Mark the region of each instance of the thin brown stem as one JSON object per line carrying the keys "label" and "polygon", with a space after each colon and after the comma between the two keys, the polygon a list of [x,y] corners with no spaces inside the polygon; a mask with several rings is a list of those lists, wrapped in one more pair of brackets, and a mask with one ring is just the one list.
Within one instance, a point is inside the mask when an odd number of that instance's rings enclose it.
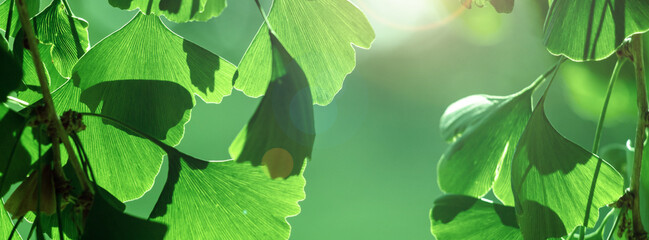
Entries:
{"label": "thin brown stem", "polygon": [[631,210],[633,221],[633,237],[639,239],[646,235],[646,233],[641,222],[639,204],[639,193],[641,169],[643,157],[644,140],[646,139],[646,134],[648,110],[646,87],[644,72],[642,35],[638,34],[632,36],[629,48],[635,67],[637,94],[638,118],[635,142],[635,148],[633,168],[631,179],[631,185],[630,190],[634,197]]}
{"label": "thin brown stem", "polygon": [[90,186],[88,178],[84,173],[72,147],[67,133],[62,124],[60,119],[56,113],[53,102],[44,68],[38,49],[38,43],[32,26],[29,17],[25,0],[17,0],[17,7],[20,20],[24,30],[28,45],[36,70],[44,100],[47,114],[56,131],[56,137],[60,138],[69,156],[69,159],[80,182],[81,186],[84,191],[89,191],[93,194],[93,189],[88,186]]}

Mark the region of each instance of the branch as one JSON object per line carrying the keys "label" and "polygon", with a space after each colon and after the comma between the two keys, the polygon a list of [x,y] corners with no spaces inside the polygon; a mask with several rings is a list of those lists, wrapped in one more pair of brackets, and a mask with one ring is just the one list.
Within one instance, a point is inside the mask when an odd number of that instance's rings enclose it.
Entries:
{"label": "branch", "polygon": [[633,169],[631,180],[631,186],[630,190],[633,195],[633,202],[631,210],[633,221],[633,238],[639,238],[647,235],[641,222],[639,204],[639,190],[641,170],[643,154],[644,142],[646,135],[648,109],[646,87],[644,72],[642,35],[636,34],[631,37],[631,41],[629,46],[629,50],[631,55],[631,59],[634,63],[635,67],[637,95],[638,119],[636,131],[635,146]]}
{"label": "branch", "polygon": [[25,0],[17,0],[17,7],[20,20],[23,27],[28,45],[36,70],[44,100],[46,113],[51,122],[54,126],[57,136],[59,137],[68,153],[71,163],[84,191],[89,191],[93,194],[93,189],[89,187],[89,181],[86,175],[84,174],[76,155],[69,140],[68,135],[62,124],[60,119],[56,113],[53,102],[44,68],[37,45],[38,43],[32,26],[30,22]]}

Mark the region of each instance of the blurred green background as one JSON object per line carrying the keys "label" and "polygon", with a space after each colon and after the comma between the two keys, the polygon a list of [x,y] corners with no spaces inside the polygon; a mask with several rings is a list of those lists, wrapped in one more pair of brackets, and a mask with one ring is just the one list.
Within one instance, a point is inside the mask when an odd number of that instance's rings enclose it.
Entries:
{"label": "blurred green background", "polygon": [[[376,39],[371,50],[357,49],[357,68],[346,78],[343,89],[329,106],[315,106],[317,136],[312,158],[305,173],[307,199],[301,202],[302,214],[287,219],[293,227],[291,239],[431,239],[429,213],[435,199],[442,194],[436,183],[436,164],[447,145],[441,138],[438,129],[439,119],[447,106],[460,98],[474,94],[508,95],[522,89],[555,63],[556,58],[547,53],[543,45],[542,27],[548,0],[517,1],[513,14],[498,14],[489,6],[462,11],[458,0],[354,0],[355,4],[366,13],[376,32]],[[546,109],[553,125],[569,139],[590,150],[597,118],[613,61],[593,64],[565,64],[558,76],[558,82],[551,90]],[[229,159],[227,150],[231,142],[253,113],[259,101],[236,91],[220,104],[205,104],[199,98],[179,149],[205,159]],[[240,60],[262,21],[253,0],[230,0],[222,16],[204,23],[166,24],[176,33],[237,64]],[[634,133],[634,96],[633,85],[630,66],[626,66],[612,100],[609,120],[603,134],[602,146],[615,143],[622,144]],[[89,22],[90,41],[93,45],[128,22],[135,12],[126,12],[110,6],[107,0],[69,0],[74,13]],[[145,202],[128,204],[128,210],[135,214],[146,214]]]}

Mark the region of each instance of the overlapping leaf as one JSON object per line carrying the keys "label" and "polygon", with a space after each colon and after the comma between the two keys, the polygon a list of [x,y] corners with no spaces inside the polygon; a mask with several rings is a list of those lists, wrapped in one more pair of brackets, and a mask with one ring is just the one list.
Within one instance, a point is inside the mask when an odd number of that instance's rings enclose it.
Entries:
{"label": "overlapping leaf", "polygon": [[16,240],[20,240],[22,239],[18,233],[15,233],[12,239],[9,239],[9,236],[14,225],[9,216],[4,209],[5,208],[0,208],[0,238],[2,239]]}
{"label": "overlapping leaf", "polygon": [[[231,81],[235,68],[232,64],[204,49],[178,36],[165,27],[157,16],[139,14],[125,26],[100,42],[81,58],[73,70],[73,80],[81,89],[70,86],[65,86],[55,94],[57,109],[62,111],[71,109],[82,112],[93,112],[114,117],[170,145],[177,145],[183,135],[185,125],[189,119],[190,111],[194,104],[193,93],[210,102],[220,102],[223,97],[231,92]],[[118,125],[103,125],[113,123],[94,118],[85,122],[89,128],[80,134],[80,138],[85,144],[91,163],[95,166],[98,183],[122,201],[138,198],[151,187],[160,167],[164,153],[147,140],[143,139]]]}
{"label": "overlapping leaf", "polygon": [[272,49],[272,79],[266,93],[250,121],[238,135],[229,149],[231,157],[239,162],[249,161],[256,166],[262,164],[267,167],[272,178],[281,177],[286,177],[299,174],[305,159],[310,158],[315,136],[313,105],[309,84],[302,70],[295,60],[288,54],[280,42],[273,34],[269,32]]}
{"label": "overlapping leaf", "polygon": [[168,19],[175,22],[202,21],[206,21],[219,15],[223,11],[226,6],[226,0],[109,0],[109,2],[112,6],[127,10],[139,9],[143,12],[147,13],[149,12],[156,15],[163,15]]}
{"label": "overlapping leaf", "polygon": [[219,162],[206,162],[177,153],[169,152],[169,173],[167,182],[161,195],[149,219],[169,225],[169,230],[166,236],[170,239],[287,239],[290,234],[290,226],[285,219],[300,213],[300,208],[297,202],[305,198],[304,188],[305,180],[302,176],[273,180],[269,178],[262,168],[252,166],[248,163],[237,163],[231,160]]}
{"label": "overlapping leaf", "polygon": [[545,29],[545,41],[548,51],[556,55],[560,54],[577,61],[601,60],[611,55],[621,44],[625,38],[635,33],[641,33],[649,30],[649,2],[644,0],[554,0],[546,18]]}
{"label": "overlapping leaf", "polygon": [[454,239],[477,240],[484,240],[509,239],[514,240],[523,238],[518,225],[514,207],[510,207],[467,196],[459,195],[446,195],[439,198],[435,201],[435,206],[431,211],[431,229],[434,236],[439,240]]}
{"label": "overlapping leaf", "polygon": [[[308,80],[314,103],[327,106],[341,87],[345,76],[351,72],[355,66],[355,52],[351,44],[365,48],[369,48],[375,36],[373,30],[362,12],[346,0],[324,0],[314,1],[292,0],[276,0],[273,4],[269,17],[270,24],[288,52],[297,62],[304,72]],[[258,97],[265,93],[272,78],[272,51],[270,38],[268,34],[268,27],[264,24],[256,35],[239,65],[239,74],[234,86],[249,96]]]}
{"label": "overlapping leaf", "polygon": [[124,213],[123,203],[121,209],[117,209],[110,202],[109,197],[114,202],[121,203],[105,192],[100,191],[95,195],[93,204],[88,214],[85,225],[84,234],[80,239],[163,239],[168,228],[163,224],[157,223],[134,217]]}
{"label": "overlapping leaf", "polygon": [[30,171],[30,167],[32,162],[39,157],[30,155],[30,150],[34,150],[33,148],[34,144],[30,144],[35,141],[31,132],[31,128],[26,128],[27,123],[27,119],[2,104],[0,104],[0,137],[0,170],[0,177],[2,184],[0,191],[0,196],[4,196],[9,189],[10,185],[21,181],[25,179]]}
{"label": "overlapping leaf", "polygon": [[443,115],[440,122],[440,129],[444,138],[451,141],[451,145],[442,156],[438,163],[438,182],[440,189],[446,192],[479,197],[483,196],[493,187],[495,195],[507,205],[513,205],[510,181],[510,163],[517,142],[524,129],[531,112],[531,100],[533,88],[528,88],[520,92],[506,97],[482,95],[473,95],[460,100],[449,106]]}
{"label": "overlapping leaf", "polygon": [[534,111],[516,148],[512,163],[512,188],[514,193],[516,209],[519,224],[525,239],[541,239],[564,236],[575,227],[582,224],[593,176],[597,165],[601,164],[590,211],[589,227],[593,227],[598,218],[598,208],[615,201],[621,196],[624,181],[618,172],[602,159],[564,138],[551,126],[544,112],[544,98],[542,98]]}

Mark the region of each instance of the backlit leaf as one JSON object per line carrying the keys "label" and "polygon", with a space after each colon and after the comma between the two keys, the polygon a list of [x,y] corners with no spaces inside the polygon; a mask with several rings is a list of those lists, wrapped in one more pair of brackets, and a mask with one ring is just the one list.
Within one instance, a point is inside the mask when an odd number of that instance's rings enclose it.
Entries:
{"label": "backlit leaf", "polygon": [[298,175],[306,158],[310,158],[315,136],[313,105],[310,89],[306,77],[298,64],[286,51],[278,39],[269,32],[273,51],[272,79],[266,93],[250,121],[239,134],[230,147],[229,151],[232,158],[239,162],[249,161],[255,166],[265,164],[272,178],[281,177],[285,178],[291,175]]}
{"label": "backlit leaf", "polygon": [[206,162],[181,154],[169,152],[169,173],[166,185],[149,219],[169,225],[167,238],[172,239],[288,239],[290,232],[290,227],[285,218],[296,215],[301,211],[297,202],[305,198],[304,188],[305,180],[302,176],[285,179],[271,180],[261,168],[254,167],[248,163],[237,163],[231,160],[224,161]]}
{"label": "backlit leaf", "polygon": [[219,15],[223,11],[226,6],[226,0],[108,0],[112,6],[127,10],[139,9],[143,12],[147,13],[150,9],[151,13],[155,15],[163,15],[168,19],[175,22],[202,21],[206,21]]}
{"label": "backlit leaf", "polygon": [[[9,19],[10,5],[12,4],[12,0],[6,0],[0,4],[0,30],[6,31],[7,27],[7,20]],[[17,0],[13,0],[13,9],[11,12],[11,27],[10,25],[11,31],[10,36],[15,36],[18,31],[21,27],[19,19],[18,11],[16,6]],[[40,4],[40,0],[25,0],[28,10],[30,16],[34,16],[38,13]]]}
{"label": "backlit leaf", "polygon": [[564,236],[575,227],[583,223],[585,211],[593,176],[597,165],[601,164],[590,211],[589,222],[589,227],[593,227],[598,220],[598,208],[615,201],[622,195],[624,180],[616,170],[603,160],[560,135],[549,122],[544,111],[544,98],[542,98],[535,109],[516,147],[512,163],[512,187],[514,194],[518,220],[525,239],[541,239]]}
{"label": "backlit leaf", "polygon": [[[314,103],[321,105],[328,105],[341,88],[344,78],[355,68],[355,52],[351,44],[365,48],[369,48],[375,36],[374,32],[363,13],[347,0],[322,0],[314,1],[292,0],[275,0],[268,18],[273,29],[287,51],[297,62],[307,77]],[[272,49],[267,27],[264,23],[256,35],[239,65],[239,73],[234,86],[249,96],[258,97],[264,94],[272,78]]]}
{"label": "backlit leaf", "polygon": [[641,33],[649,30],[649,2],[645,0],[554,0],[548,12],[544,28],[545,34],[545,44],[549,52],[556,55],[564,55],[573,60],[578,61],[601,60],[611,55],[622,43],[624,39],[635,33]]}
{"label": "backlit leaf", "polygon": [[475,95],[464,98],[450,105],[443,114],[440,123],[440,130],[444,138],[452,143],[442,156],[438,164],[438,181],[440,189],[448,193],[462,194],[477,197],[482,197],[493,187],[496,196],[507,205],[514,205],[509,176],[511,159],[517,142],[531,113],[531,100],[533,89],[528,88],[518,93],[506,97],[482,95]]}
{"label": "backlit leaf", "polygon": [[490,240],[505,239],[514,240],[523,238],[517,222],[516,215],[514,207],[505,206],[482,199],[477,199],[472,197],[460,195],[446,195],[435,200],[435,205],[431,212],[432,234],[439,240],[452,240],[456,239],[475,240]]}

